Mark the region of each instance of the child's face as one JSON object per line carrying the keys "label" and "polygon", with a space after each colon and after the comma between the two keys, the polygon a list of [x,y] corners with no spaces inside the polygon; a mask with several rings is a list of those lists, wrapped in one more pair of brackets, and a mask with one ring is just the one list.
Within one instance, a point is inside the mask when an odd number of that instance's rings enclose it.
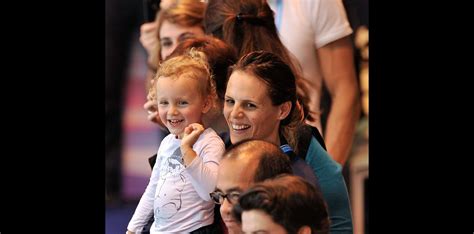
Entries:
{"label": "child's face", "polygon": [[176,79],[172,79],[167,77],[159,77],[156,85],[157,91],[158,111],[161,120],[166,126],[170,133],[180,136],[188,125],[192,123],[202,123],[202,114],[207,112],[209,109],[208,104],[200,92],[199,84],[197,80],[185,77],[180,77]]}

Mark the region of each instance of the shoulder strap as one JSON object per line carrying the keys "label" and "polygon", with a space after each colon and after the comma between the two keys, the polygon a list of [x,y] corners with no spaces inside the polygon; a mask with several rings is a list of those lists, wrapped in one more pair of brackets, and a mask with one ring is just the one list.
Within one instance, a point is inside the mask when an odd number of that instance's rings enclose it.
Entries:
{"label": "shoulder strap", "polygon": [[304,159],[306,158],[306,155],[308,151],[308,148],[311,142],[312,137],[314,137],[322,147],[325,150],[327,150],[325,144],[324,140],[318,129],[309,125],[305,125],[303,126],[302,126],[298,129],[300,137],[299,135],[298,147],[299,151],[298,152],[298,156]]}
{"label": "shoulder strap", "polygon": [[323,138],[318,129],[314,127],[311,127],[312,134],[324,149],[327,151],[325,143]]}

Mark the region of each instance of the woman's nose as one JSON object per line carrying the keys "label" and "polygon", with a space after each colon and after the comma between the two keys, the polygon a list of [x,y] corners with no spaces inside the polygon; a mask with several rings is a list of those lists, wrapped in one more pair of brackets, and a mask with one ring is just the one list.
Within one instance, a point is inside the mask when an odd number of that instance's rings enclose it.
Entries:
{"label": "woman's nose", "polygon": [[178,43],[172,43],[174,44],[170,47],[166,49],[168,50],[165,52],[164,52],[163,56],[163,60],[166,60],[172,53],[175,49],[177,47]]}
{"label": "woman's nose", "polygon": [[230,116],[233,118],[239,118],[243,116],[240,106],[238,106],[237,104],[233,106],[231,112]]}

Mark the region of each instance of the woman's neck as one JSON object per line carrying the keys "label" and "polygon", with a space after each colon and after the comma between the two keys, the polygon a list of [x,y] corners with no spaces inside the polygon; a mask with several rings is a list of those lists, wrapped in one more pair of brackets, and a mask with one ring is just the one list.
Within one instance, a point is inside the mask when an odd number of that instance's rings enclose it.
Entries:
{"label": "woman's neck", "polygon": [[276,133],[278,134],[276,134],[272,137],[270,138],[272,139],[265,139],[269,142],[274,144],[278,146],[282,145],[281,144],[280,134]]}

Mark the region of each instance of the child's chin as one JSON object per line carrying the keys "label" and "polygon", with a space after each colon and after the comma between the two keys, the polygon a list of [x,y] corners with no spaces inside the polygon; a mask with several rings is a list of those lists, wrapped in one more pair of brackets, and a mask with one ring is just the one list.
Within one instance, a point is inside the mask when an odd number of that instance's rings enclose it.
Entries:
{"label": "child's chin", "polygon": [[182,135],[183,130],[171,130],[170,133],[174,135],[179,136],[181,133]]}

